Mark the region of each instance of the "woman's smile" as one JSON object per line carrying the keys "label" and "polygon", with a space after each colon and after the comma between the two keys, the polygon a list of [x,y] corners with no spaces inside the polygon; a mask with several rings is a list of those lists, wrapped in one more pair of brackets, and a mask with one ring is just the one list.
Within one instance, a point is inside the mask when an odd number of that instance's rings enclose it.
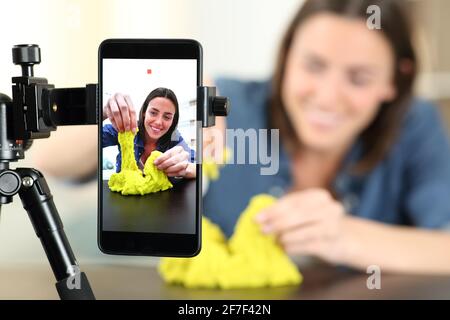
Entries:
{"label": "woman's smile", "polygon": [[332,111],[328,111],[315,107],[304,107],[304,115],[307,121],[311,126],[320,130],[334,130],[338,128],[342,124],[344,119],[342,115],[336,112]]}
{"label": "woman's smile", "polygon": [[159,134],[162,130],[162,128],[158,128],[154,126],[151,125],[149,126],[152,131],[156,134]]}
{"label": "woman's smile", "polygon": [[153,123],[150,118],[146,123],[146,129],[149,136],[154,139],[158,139],[164,135],[168,130],[170,127],[171,123],[172,122],[168,121],[170,123],[165,123],[162,125],[160,125]]}

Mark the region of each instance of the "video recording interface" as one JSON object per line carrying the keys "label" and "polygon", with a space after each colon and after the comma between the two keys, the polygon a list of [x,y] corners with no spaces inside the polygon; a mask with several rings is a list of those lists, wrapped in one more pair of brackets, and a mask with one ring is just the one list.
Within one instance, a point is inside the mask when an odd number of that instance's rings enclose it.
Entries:
{"label": "video recording interface", "polygon": [[124,232],[167,233],[196,234],[196,190],[197,168],[196,164],[197,148],[197,59],[131,59],[103,58],[102,63],[102,102],[103,114],[101,147],[102,205],[102,227],[103,231]]}

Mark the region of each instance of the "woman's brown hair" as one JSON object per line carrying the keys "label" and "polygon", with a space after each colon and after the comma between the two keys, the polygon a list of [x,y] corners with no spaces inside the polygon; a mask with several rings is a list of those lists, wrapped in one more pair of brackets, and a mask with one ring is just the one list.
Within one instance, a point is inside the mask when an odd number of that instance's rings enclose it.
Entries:
{"label": "woman's brown hair", "polygon": [[[271,99],[269,108],[271,123],[271,127],[279,129],[284,144],[289,152],[293,152],[301,145],[283,104],[281,94],[287,56],[293,40],[294,35],[298,29],[308,18],[321,13],[329,13],[348,18],[366,20],[370,16],[367,12],[368,6],[375,5],[380,8],[381,29],[373,32],[380,32],[389,42],[394,54],[394,64],[395,68],[393,82],[397,94],[393,101],[382,103],[377,115],[373,121],[360,135],[363,148],[363,153],[353,169],[360,174],[369,171],[386,155],[395,139],[411,98],[412,90],[417,68],[416,58],[411,39],[411,32],[406,13],[398,0],[307,0],[297,13],[288,28],[282,41],[273,78]],[[409,70],[401,70],[401,66],[406,63],[410,66]]]}

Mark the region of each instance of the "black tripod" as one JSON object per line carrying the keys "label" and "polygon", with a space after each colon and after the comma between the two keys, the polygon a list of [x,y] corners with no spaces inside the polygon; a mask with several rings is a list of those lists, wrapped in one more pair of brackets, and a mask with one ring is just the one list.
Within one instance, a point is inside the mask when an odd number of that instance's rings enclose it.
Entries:
{"label": "black tripod", "polygon": [[13,48],[13,62],[22,66],[22,77],[13,77],[13,100],[4,94],[0,94],[0,206],[12,202],[14,196],[18,194],[29,216],[37,236],[39,237],[57,281],[56,288],[61,299],[95,299],[86,275],[80,271],[79,267],[63,229],[63,225],[53,201],[51,193],[44,177],[38,170],[31,168],[10,169],[9,164],[24,158],[25,152],[31,145],[33,139],[49,137],[51,131],[56,130],[56,125],[87,124],[96,124],[96,85],[88,85],[84,88],[55,89],[53,85],[49,85],[46,79],[33,77],[33,65],[40,62],[40,48],[36,45],[20,45]]}

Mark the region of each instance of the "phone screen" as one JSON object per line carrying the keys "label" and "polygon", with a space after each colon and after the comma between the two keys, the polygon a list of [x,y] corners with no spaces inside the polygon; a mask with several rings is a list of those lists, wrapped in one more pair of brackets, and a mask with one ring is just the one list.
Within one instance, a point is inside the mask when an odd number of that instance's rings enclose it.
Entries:
{"label": "phone screen", "polygon": [[[116,239],[101,247],[111,247],[105,251],[128,254],[173,255],[182,254],[182,243],[190,236],[199,236],[199,176],[200,172],[197,157],[200,151],[196,96],[201,74],[201,64],[199,58],[182,52],[178,58],[175,46],[170,52],[170,42],[160,44],[159,49],[166,47],[162,52],[149,49],[143,49],[137,44],[128,48],[137,54],[128,52],[122,57],[119,49],[111,56],[107,54],[101,54],[100,95],[102,120],[101,125],[101,160],[99,164],[101,172],[101,194],[100,231],[105,239]],[[128,249],[119,244],[121,240],[132,243]],[[160,241],[172,244],[165,248]],[[172,53],[169,57],[164,56],[165,51]],[[151,248],[159,248],[156,254]]]}

